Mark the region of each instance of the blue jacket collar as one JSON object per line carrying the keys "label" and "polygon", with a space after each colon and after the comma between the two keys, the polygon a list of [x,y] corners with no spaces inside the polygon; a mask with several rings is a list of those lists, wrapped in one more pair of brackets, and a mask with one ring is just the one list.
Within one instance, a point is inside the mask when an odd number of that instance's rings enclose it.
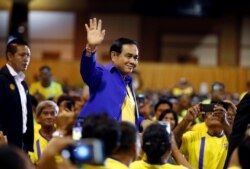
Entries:
{"label": "blue jacket collar", "polygon": [[[121,73],[119,70],[119,69],[116,68],[112,62],[109,62],[106,67],[111,73],[115,72],[116,70],[120,75]],[[127,84],[131,84],[132,82],[132,77],[130,75],[126,75],[124,80]]]}

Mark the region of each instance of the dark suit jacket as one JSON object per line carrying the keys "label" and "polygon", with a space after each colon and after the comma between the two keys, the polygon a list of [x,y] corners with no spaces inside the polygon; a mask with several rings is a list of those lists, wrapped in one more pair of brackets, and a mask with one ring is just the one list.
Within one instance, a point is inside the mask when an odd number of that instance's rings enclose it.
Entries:
{"label": "dark suit jacket", "polygon": [[27,151],[33,151],[33,142],[34,132],[33,125],[32,106],[31,99],[28,90],[28,86],[23,80],[22,85],[23,85],[26,92],[27,100],[27,112],[28,110],[27,119],[27,130],[25,134],[22,133],[23,127],[21,101],[19,92],[13,76],[10,73],[6,65],[0,70],[0,130],[2,130],[5,135],[7,135],[9,145],[10,144],[12,144],[17,146]]}
{"label": "dark suit jacket", "polygon": [[237,107],[237,113],[235,117],[234,123],[231,135],[229,141],[229,146],[228,153],[225,165],[224,169],[225,168],[226,168],[228,164],[230,157],[233,151],[239,144],[243,139],[245,135],[245,132],[247,128],[248,123],[250,123],[250,92],[248,92],[243,98],[240,102]]}

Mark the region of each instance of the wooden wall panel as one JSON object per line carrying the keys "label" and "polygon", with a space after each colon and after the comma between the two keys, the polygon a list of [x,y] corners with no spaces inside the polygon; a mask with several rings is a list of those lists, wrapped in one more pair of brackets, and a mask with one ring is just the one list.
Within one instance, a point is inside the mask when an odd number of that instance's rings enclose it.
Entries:
{"label": "wooden wall panel", "polygon": [[[140,71],[143,81],[143,89],[169,89],[173,87],[178,81],[181,77],[185,77],[194,85],[195,91],[199,91],[200,83],[207,82],[209,86],[215,81],[219,81],[226,84],[226,90],[229,92],[241,92],[246,90],[246,83],[250,78],[250,68],[228,67],[204,67],[188,65],[176,65],[172,64],[152,63],[151,62],[147,63],[139,63],[138,69],[136,69]],[[79,61],[67,61],[69,62],[61,61],[45,61],[31,60],[31,63],[26,74],[26,80],[29,84],[34,81],[34,76],[38,73],[39,67],[43,65],[47,65],[52,68],[52,72],[56,80],[62,83],[62,82],[67,81],[69,85],[83,86],[83,82],[80,75],[80,70]],[[5,58],[0,58],[0,64],[1,68],[5,62]]]}

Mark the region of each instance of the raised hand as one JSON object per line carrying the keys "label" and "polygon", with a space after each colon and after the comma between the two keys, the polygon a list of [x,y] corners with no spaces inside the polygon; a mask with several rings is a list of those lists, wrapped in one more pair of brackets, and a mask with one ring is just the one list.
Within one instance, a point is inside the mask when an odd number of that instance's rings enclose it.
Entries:
{"label": "raised hand", "polygon": [[200,112],[200,104],[197,104],[193,106],[189,108],[188,107],[187,115],[186,113],[185,119],[191,122],[195,120],[201,113],[202,115],[202,112]]}
{"label": "raised hand", "polygon": [[8,143],[7,136],[2,133],[4,132],[0,131],[0,144],[7,144]]}
{"label": "raised hand", "polygon": [[101,44],[101,43],[104,39],[105,34],[105,30],[103,29],[102,31],[102,20],[98,20],[98,24],[97,21],[97,19],[95,18],[92,19],[90,19],[89,24],[90,25],[86,24],[85,23],[85,27],[87,32],[87,44],[92,48],[96,47],[97,45]]}

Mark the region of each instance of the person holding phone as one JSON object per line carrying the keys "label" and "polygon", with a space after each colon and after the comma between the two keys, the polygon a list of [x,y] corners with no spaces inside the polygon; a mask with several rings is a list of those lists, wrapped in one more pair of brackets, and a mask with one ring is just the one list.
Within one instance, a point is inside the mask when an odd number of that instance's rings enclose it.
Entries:
{"label": "person holding phone", "polygon": [[[200,103],[188,108],[188,112],[181,123],[177,125],[174,130],[176,138],[179,139],[181,138],[181,145],[180,149],[182,153],[186,156],[189,162],[194,168],[213,169],[222,169],[226,158],[228,147],[228,138],[231,132],[231,127],[227,120],[226,116],[227,112],[223,106],[219,105],[214,105],[212,110],[206,112],[202,112]],[[184,134],[182,132],[178,132],[182,127],[182,131],[184,131],[190,122],[191,123],[197,117],[204,114],[205,118],[205,123],[207,127],[207,132],[199,131],[189,131]]]}

